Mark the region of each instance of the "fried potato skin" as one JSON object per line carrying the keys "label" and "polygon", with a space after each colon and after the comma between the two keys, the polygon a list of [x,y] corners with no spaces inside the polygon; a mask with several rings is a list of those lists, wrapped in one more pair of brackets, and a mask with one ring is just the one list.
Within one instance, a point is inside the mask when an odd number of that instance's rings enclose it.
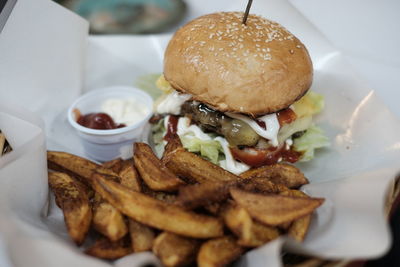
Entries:
{"label": "fried potato skin", "polygon": [[262,167],[251,169],[239,175],[243,178],[248,179],[260,177],[264,178],[277,184],[282,184],[289,188],[298,188],[303,185],[308,184],[309,182],[302,172],[297,168],[295,166],[284,163],[276,163],[276,164],[264,166]]}
{"label": "fried potato skin", "polygon": [[199,238],[209,238],[222,236],[223,232],[223,226],[222,222],[215,218],[186,211],[178,207],[152,198],[141,193],[132,191],[123,186],[99,176],[93,181],[94,189],[104,198],[126,215],[137,221],[155,228],[171,232],[188,237]]}
{"label": "fried potato skin", "polygon": [[94,244],[85,251],[86,254],[99,258],[109,260],[115,260],[123,257],[132,253],[132,250],[130,245],[129,238],[124,238],[117,241],[113,242],[103,237],[99,237]]}
{"label": "fried potato skin", "polygon": [[232,197],[239,205],[246,209],[253,218],[267,225],[275,226],[287,223],[300,218],[311,213],[324,202],[324,199],[318,198],[310,198],[286,196],[269,194],[264,194],[264,195],[248,192],[235,188],[231,188],[230,191]]}
{"label": "fried potato skin", "polygon": [[164,266],[169,267],[175,267],[186,266],[194,262],[200,245],[200,241],[195,239],[184,237],[168,232],[164,232],[157,236],[154,242],[153,249],[154,254],[160,259]]}
{"label": "fried potato skin", "polygon": [[202,244],[200,248],[199,252],[197,256],[197,265],[200,267],[216,267],[225,266],[237,259],[243,252],[244,254],[245,249],[237,244],[236,240],[231,236],[223,236],[223,237],[212,239]]}
{"label": "fried potato skin", "polygon": [[156,191],[167,191],[169,192],[178,190],[179,187],[185,183],[181,180],[166,167],[164,165],[156,156],[150,146],[144,143],[134,143],[134,162],[135,166],[139,172],[141,177],[148,187]]}
{"label": "fried potato skin", "polygon": [[66,224],[68,232],[73,241],[78,245],[82,244],[89,230],[92,219],[92,211],[86,191],[77,184],[75,180],[68,174],[57,172],[50,172],[48,176],[49,185],[55,196],[57,204],[62,210],[64,215],[64,220]]}

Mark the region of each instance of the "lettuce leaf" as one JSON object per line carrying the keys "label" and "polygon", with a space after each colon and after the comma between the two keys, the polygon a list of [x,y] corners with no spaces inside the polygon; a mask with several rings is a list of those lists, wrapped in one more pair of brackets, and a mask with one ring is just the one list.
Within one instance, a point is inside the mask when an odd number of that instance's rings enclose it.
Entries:
{"label": "lettuce leaf", "polygon": [[324,134],[323,130],[313,124],[301,137],[294,139],[293,147],[295,151],[302,152],[303,154],[300,161],[308,161],[314,158],[314,153],[315,149],[329,146],[329,140]]}
{"label": "lettuce leaf", "polygon": [[219,160],[219,153],[224,151],[223,150],[221,145],[218,141],[214,140],[202,140],[196,137],[188,135],[189,136],[181,136],[181,141],[183,145],[183,147],[187,149],[188,151],[198,153],[203,157],[207,158],[210,161],[215,164],[218,164]]}
{"label": "lettuce leaf", "polygon": [[323,110],[324,106],[324,97],[321,95],[312,91],[310,91],[299,100],[293,104],[293,108],[296,114],[299,118],[302,117],[311,116],[317,114]]}
{"label": "lettuce leaf", "polygon": [[162,119],[155,124],[153,124],[151,129],[152,133],[152,137],[156,154],[160,159],[164,151],[164,146],[165,146],[163,138],[166,131],[165,127],[164,126],[164,119]]}

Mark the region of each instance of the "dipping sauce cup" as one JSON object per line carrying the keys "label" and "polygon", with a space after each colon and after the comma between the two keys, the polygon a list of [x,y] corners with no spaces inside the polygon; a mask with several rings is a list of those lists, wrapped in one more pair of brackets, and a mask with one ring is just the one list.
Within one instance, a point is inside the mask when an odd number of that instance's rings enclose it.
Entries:
{"label": "dipping sauce cup", "polygon": [[[83,95],[72,104],[68,110],[68,120],[71,125],[76,131],[80,138],[85,152],[90,159],[102,162],[114,159],[119,157],[126,158],[132,155],[133,148],[132,143],[142,141],[142,136],[148,136],[144,131],[148,121],[152,115],[153,103],[151,96],[139,89],[133,87],[123,86],[113,86],[105,88],[91,91]],[[138,120],[132,124],[120,128],[103,130],[87,128],[81,125],[77,122],[79,114],[85,115],[91,113],[97,113],[104,112],[102,109],[103,104],[110,99],[119,100],[126,100],[131,99],[139,105],[136,105],[142,109],[138,116]]]}

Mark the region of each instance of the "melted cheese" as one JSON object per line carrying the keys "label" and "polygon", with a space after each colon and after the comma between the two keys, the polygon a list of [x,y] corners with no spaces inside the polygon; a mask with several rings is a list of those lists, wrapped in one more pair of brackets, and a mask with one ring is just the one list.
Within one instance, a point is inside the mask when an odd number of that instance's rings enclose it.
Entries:
{"label": "melted cheese", "polygon": [[256,121],[246,116],[239,114],[229,113],[225,113],[230,117],[231,117],[235,119],[241,120],[247,123],[257,134],[266,139],[274,146],[278,146],[279,145],[278,140],[278,134],[280,127],[278,118],[276,114],[277,113],[270,114],[257,118],[257,120],[264,122],[266,126],[266,129],[265,129],[259,125]]}

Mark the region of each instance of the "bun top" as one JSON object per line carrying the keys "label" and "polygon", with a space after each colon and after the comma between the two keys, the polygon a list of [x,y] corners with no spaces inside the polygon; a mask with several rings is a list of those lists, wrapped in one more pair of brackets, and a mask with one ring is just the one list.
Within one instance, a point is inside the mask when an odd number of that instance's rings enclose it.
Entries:
{"label": "bun top", "polygon": [[164,64],[164,75],[166,79],[176,90],[193,95],[193,99],[203,102],[220,111],[242,113],[255,117],[263,114],[276,112],[289,106],[304,95],[311,85],[313,72],[311,59],[304,45],[292,34],[279,24],[255,15],[249,15],[246,25],[242,24],[243,12],[223,12],[206,15],[193,20],[178,30],[169,43],[165,53]]}

